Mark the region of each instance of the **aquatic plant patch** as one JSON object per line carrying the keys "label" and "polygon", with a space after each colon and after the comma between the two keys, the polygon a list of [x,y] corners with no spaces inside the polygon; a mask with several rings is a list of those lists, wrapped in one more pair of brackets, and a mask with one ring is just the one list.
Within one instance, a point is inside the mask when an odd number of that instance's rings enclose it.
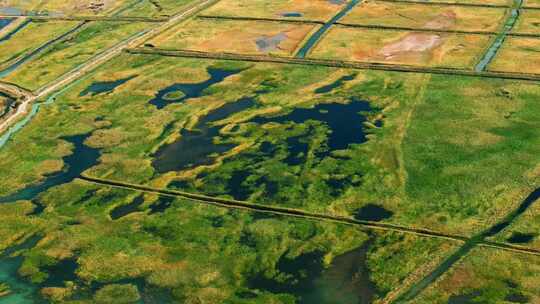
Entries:
{"label": "aquatic plant patch", "polygon": [[487,46],[490,40],[490,35],[459,34],[373,29],[364,29],[342,26],[335,26],[328,33],[309,54],[308,58],[326,59],[393,64],[399,64],[432,67],[471,68]]}
{"label": "aquatic plant patch", "polygon": [[273,1],[267,0],[245,1],[239,0],[221,0],[215,5],[201,13],[203,15],[229,17],[248,17],[297,20],[303,20],[320,21],[324,22],[330,19],[342,9],[347,1],[319,0],[294,0],[292,1],[282,0]]}

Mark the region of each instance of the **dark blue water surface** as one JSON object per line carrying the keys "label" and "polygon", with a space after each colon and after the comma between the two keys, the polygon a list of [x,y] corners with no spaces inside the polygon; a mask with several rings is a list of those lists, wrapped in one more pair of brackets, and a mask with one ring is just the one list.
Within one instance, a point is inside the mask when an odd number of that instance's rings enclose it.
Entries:
{"label": "dark blue water surface", "polygon": [[133,75],[128,77],[112,81],[95,82],[93,83],[82,91],[80,92],[79,96],[85,96],[89,94],[92,96],[113,91],[114,89],[132,79],[136,77],[137,77],[137,75]]}
{"label": "dark blue water surface", "polygon": [[342,86],[344,82],[350,81],[354,79],[356,76],[356,72],[352,74],[343,76],[334,82],[328,85],[319,88],[315,90],[315,93],[318,94],[326,93],[330,92],[335,89]]}
{"label": "dark blue water surface", "polygon": [[[161,109],[172,103],[181,103],[190,98],[196,98],[202,96],[205,90],[214,84],[221,82],[228,77],[239,73],[245,69],[240,69],[228,70],[209,67],[207,71],[211,78],[199,83],[180,83],[174,84],[159,91],[154,98],[150,100],[150,104],[155,105],[157,109]],[[181,92],[180,97],[178,98],[167,98],[169,93]]]}
{"label": "dark blue water surface", "polygon": [[152,164],[156,171],[162,173],[172,171],[177,171],[196,166],[211,164],[214,160],[213,154],[219,154],[227,151],[233,148],[236,144],[226,143],[214,144],[214,138],[219,135],[220,126],[214,126],[212,123],[226,118],[238,112],[240,112],[256,104],[252,98],[243,98],[234,102],[228,103],[217,109],[210,112],[205,116],[199,119],[193,130],[181,129],[181,137],[173,143],[162,146],[156,153]]}
{"label": "dark blue water surface", "polygon": [[40,194],[55,186],[69,182],[78,177],[81,173],[97,164],[100,156],[100,150],[84,145],[84,141],[91,135],[91,133],[77,135],[64,137],[60,138],[74,145],[73,151],[70,155],[63,157],[64,167],[63,171],[47,176],[44,181],[37,184],[30,185],[12,194],[0,198],[0,203],[9,202],[20,200],[32,200]]}
{"label": "dark blue water surface", "polygon": [[365,142],[367,139],[363,124],[367,120],[363,113],[373,111],[369,102],[353,98],[350,103],[332,103],[318,104],[312,108],[297,108],[286,114],[270,117],[256,117],[250,121],[258,124],[275,123],[304,123],[308,121],[322,122],[329,128],[330,132],[327,142],[328,150],[321,157],[327,156],[331,151],[338,150],[347,149],[350,144],[357,144]]}

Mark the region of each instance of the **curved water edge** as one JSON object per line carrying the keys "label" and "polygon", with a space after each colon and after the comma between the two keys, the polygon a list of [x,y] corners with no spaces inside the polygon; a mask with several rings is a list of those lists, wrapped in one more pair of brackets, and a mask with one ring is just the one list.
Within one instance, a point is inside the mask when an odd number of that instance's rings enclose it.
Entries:
{"label": "curved water edge", "polygon": [[494,236],[509,226],[534,203],[540,199],[540,187],[538,187],[529,194],[521,203],[516,210],[512,212],[500,221],[486,230],[471,238],[462,246],[450,256],[448,257],[423,279],[413,285],[406,291],[396,299],[393,303],[401,303],[409,301],[413,299],[445,273],[457,262],[466,255],[479,244],[485,241],[486,238]]}
{"label": "curved water edge", "polygon": [[310,37],[306,42],[299,50],[295,56],[297,58],[305,58],[309,52],[317,43],[326,32],[338,21],[342,18],[358,4],[362,2],[362,0],[351,0],[342,10],[326,23]]}
{"label": "curved water edge", "polygon": [[82,78],[67,85],[62,89],[56,92],[51,95],[43,102],[37,102],[32,105],[30,110],[26,116],[22,119],[6,130],[0,137],[0,149],[4,147],[8,143],[10,138],[23,128],[27,124],[31,121],[31,120],[38,112],[41,106],[51,104],[55,101],[58,96],[62,94],[81,81],[88,77],[82,77]]}
{"label": "curved water edge", "polygon": [[495,57],[506,39],[507,34],[511,32],[517,22],[520,15],[520,10],[523,4],[523,0],[514,0],[514,6],[516,7],[511,10],[509,18],[505,22],[503,30],[495,39],[493,43],[487,50],[483,57],[475,67],[475,72],[481,72],[485,71],[487,67],[492,61]]}

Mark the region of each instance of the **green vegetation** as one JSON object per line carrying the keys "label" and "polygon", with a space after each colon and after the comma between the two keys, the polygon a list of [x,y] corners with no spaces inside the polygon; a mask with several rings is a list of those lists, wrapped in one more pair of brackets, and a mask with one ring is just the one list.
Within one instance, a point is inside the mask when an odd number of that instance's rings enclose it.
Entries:
{"label": "green vegetation", "polygon": [[0,68],[4,69],[15,62],[47,42],[70,30],[78,24],[78,22],[68,21],[32,21],[16,33],[12,35],[10,39],[2,41],[0,44]]}
{"label": "green vegetation", "polygon": [[[42,237],[38,244],[25,253],[20,273],[42,288],[42,294],[54,301],[65,303],[76,297],[89,302],[92,295],[96,302],[105,302],[112,298],[129,303],[140,296],[144,298],[172,298],[182,301],[266,303],[273,301],[292,303],[296,296],[309,297],[314,295],[309,286],[325,283],[330,292],[339,286],[323,274],[335,267],[348,268],[360,263],[359,273],[337,272],[347,285],[354,275],[364,280],[373,280],[374,288],[370,292],[374,298],[383,298],[394,284],[399,284],[412,272],[417,272],[427,263],[441,258],[454,244],[438,240],[386,232],[362,231],[357,228],[328,223],[216,208],[186,200],[161,198],[154,195],[113,189],[77,181],[54,188],[40,196],[38,201],[45,206],[44,212],[30,217],[21,212],[16,218],[25,222],[33,220],[45,223],[39,233]],[[108,214],[118,206],[134,200],[141,195],[144,201],[138,210],[112,221]],[[0,211],[1,223],[9,222],[14,215],[3,207]],[[364,247],[355,259],[339,258],[345,253],[357,250]],[[165,200],[169,201],[169,207],[156,211],[159,204]],[[28,204],[21,202],[1,205],[14,208]],[[17,226],[8,225],[12,233],[20,231]],[[316,259],[301,259],[308,256]]]}
{"label": "green vegetation", "polygon": [[85,62],[103,50],[111,47],[121,41],[145,29],[154,25],[146,23],[104,22],[92,22],[85,25],[83,29],[65,41],[56,44],[29,62],[26,63],[7,76],[3,80],[34,90],[56,79],[70,70]]}

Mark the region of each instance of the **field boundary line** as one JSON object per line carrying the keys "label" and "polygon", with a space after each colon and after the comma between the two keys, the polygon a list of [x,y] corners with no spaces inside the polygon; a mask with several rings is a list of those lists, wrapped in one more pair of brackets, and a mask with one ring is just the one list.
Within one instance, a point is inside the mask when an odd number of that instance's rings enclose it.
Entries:
{"label": "field boundary line", "polygon": [[225,60],[290,64],[323,66],[341,68],[345,68],[367,70],[375,70],[399,72],[435,74],[465,76],[488,78],[516,80],[535,81],[540,81],[540,74],[513,73],[488,71],[478,72],[472,70],[453,68],[440,68],[378,63],[343,61],[321,59],[282,57],[267,55],[249,55],[229,53],[204,52],[185,50],[168,50],[156,48],[129,48],[124,51],[133,54],[162,55],[160,56],[195,58]]}

